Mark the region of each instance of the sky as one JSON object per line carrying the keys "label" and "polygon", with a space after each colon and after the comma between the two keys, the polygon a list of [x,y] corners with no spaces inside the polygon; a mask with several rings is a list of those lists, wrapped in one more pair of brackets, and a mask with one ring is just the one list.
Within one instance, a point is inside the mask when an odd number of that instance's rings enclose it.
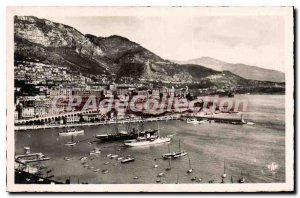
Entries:
{"label": "sky", "polygon": [[114,17],[108,16],[98,16],[92,17],[88,16],[68,17],[47,17],[46,19],[72,26],[84,34],[92,34],[96,36],[106,37],[112,35],[119,35],[127,38],[139,44],[165,59],[183,61],[207,56],[227,62],[232,63],[240,63],[257,66],[269,69],[278,70],[284,72],[285,65],[284,64],[285,55],[284,50],[285,46],[284,23],[284,19],[276,16],[201,16],[185,17],[135,16],[118,16]]}

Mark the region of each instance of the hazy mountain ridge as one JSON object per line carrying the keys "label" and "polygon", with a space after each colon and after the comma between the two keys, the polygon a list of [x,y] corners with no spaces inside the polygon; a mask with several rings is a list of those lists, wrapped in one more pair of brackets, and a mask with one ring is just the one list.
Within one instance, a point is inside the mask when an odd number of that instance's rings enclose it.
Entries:
{"label": "hazy mountain ridge", "polygon": [[195,64],[210,68],[219,71],[229,71],[244,78],[248,79],[265,81],[280,82],[285,82],[285,74],[279,71],[267,69],[255,66],[252,66],[244,64],[238,64],[240,63],[234,64],[225,62],[209,57],[200,57],[202,58],[187,60],[189,61],[175,61],[182,64]]}
{"label": "hazy mountain ridge", "polygon": [[49,64],[55,64],[69,66],[72,70],[75,69],[83,73],[95,74],[115,74],[119,77],[127,76],[132,77],[138,81],[142,79],[158,81],[176,81],[184,83],[190,83],[199,82],[204,84],[204,86],[214,86],[220,88],[226,86],[245,86],[263,83],[245,79],[229,72],[215,70],[204,66],[193,64],[187,64],[181,65],[162,58],[129,39],[115,35],[107,37],[98,37],[88,34],[84,35],[74,28],[69,26],[34,17],[16,16],[14,26],[15,30],[14,34],[15,38],[15,60],[27,60],[41,62]]}

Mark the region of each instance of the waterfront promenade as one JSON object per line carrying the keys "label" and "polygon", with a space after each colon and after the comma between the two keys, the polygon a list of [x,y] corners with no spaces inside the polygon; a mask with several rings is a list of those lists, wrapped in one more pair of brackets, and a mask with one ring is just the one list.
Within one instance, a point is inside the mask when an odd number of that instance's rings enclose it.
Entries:
{"label": "waterfront promenade", "polygon": [[71,127],[93,126],[101,125],[120,124],[132,123],[149,122],[161,121],[176,120],[180,120],[188,118],[194,118],[210,120],[218,122],[228,123],[235,122],[240,122],[241,120],[239,116],[226,116],[222,114],[218,116],[214,115],[214,116],[210,115],[204,116],[183,116],[179,114],[173,114],[175,115],[146,118],[142,119],[138,118],[134,119],[117,120],[101,121],[97,122],[77,123],[60,124],[30,125],[23,125],[15,126],[15,131],[22,131],[40,129],[62,128]]}

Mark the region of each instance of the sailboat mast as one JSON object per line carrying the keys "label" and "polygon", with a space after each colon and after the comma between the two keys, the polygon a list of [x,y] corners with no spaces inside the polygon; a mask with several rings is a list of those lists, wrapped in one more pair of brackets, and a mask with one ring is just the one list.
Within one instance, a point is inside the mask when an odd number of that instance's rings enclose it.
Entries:
{"label": "sailboat mast", "polygon": [[189,157],[189,169],[191,169],[191,161]]}
{"label": "sailboat mast", "polygon": [[119,131],[118,130],[118,124],[117,115],[116,118],[116,133],[117,135]]}
{"label": "sailboat mast", "polygon": [[224,175],[225,173],[225,159],[224,161]]}

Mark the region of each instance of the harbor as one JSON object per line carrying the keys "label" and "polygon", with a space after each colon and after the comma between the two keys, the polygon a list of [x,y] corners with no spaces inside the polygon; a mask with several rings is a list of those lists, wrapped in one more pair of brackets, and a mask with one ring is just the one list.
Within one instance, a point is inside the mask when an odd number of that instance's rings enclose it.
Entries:
{"label": "harbor", "polygon": [[[243,112],[244,120],[254,122],[256,125],[239,125],[215,122],[208,122],[204,124],[188,124],[186,120],[173,120],[149,122],[144,122],[144,129],[158,129],[158,123],[161,137],[170,137],[170,142],[142,147],[126,147],[122,141],[104,142],[97,140],[96,135],[115,132],[116,124],[89,126],[83,126],[84,134],[74,136],[74,141],[80,142],[73,146],[64,145],[70,141],[71,137],[57,135],[62,129],[55,128],[47,129],[27,130],[23,132],[16,132],[16,155],[23,154],[24,147],[30,147],[32,153],[42,153],[52,159],[40,163],[52,170],[53,180],[64,183],[69,178],[71,183],[103,183],[107,184],[140,183],[240,183],[241,178],[245,179],[244,183],[258,183],[283,182],[285,177],[284,142],[284,114],[274,114],[274,111],[278,112],[282,110],[283,106],[279,106],[276,101],[282,100],[282,96],[248,96],[255,97],[256,101],[249,112]],[[163,158],[163,154],[179,150],[179,141],[181,150],[188,154],[175,159],[168,160]],[[117,124],[119,131],[125,130],[128,124]],[[128,157],[136,159],[127,163],[120,162]],[[132,127],[139,128],[140,123],[132,123]],[[224,160],[226,164],[225,170],[226,178],[221,177],[224,173]],[[194,170],[190,173],[186,173],[190,168]],[[265,103],[260,102],[265,100]]]}

